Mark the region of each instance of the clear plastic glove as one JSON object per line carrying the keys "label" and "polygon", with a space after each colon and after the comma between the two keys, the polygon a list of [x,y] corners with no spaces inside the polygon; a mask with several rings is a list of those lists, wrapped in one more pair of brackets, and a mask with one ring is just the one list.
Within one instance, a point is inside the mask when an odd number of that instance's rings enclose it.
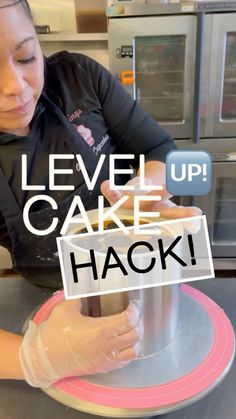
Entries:
{"label": "clear plastic glove", "polygon": [[140,350],[140,345],[143,335],[143,327],[138,307],[131,302],[127,309],[119,314],[107,317],[93,318],[84,316],[80,313],[81,305],[79,300],[64,301],[54,308],[48,319],[39,325],[31,321],[23,340],[19,355],[26,382],[35,387],[47,387],[60,379],[70,376],[78,376],[102,372],[106,372],[123,367],[136,358]]}
{"label": "clear plastic glove", "polygon": [[122,208],[133,209],[134,205],[134,196],[143,195],[150,196],[150,200],[141,202],[140,209],[143,211],[153,212],[158,211],[161,217],[169,219],[174,219],[190,217],[198,216],[202,214],[202,212],[200,208],[193,206],[181,206],[177,205],[173,202],[168,199],[163,200],[159,201],[155,200],[153,201],[151,197],[159,195],[158,191],[151,188],[155,186],[150,178],[145,178],[145,186],[147,186],[151,189],[147,190],[142,190],[140,187],[140,178],[137,176],[127,182],[126,185],[133,186],[134,190],[130,191],[122,190],[111,190],[109,180],[104,181],[101,185],[101,191],[110,204],[112,205],[124,196],[129,196],[129,199],[123,204]]}
{"label": "clear plastic glove", "polygon": [[[144,190],[140,188],[140,178],[137,176],[135,176],[126,183],[126,186],[132,186],[134,190],[117,190],[119,189],[114,190],[110,188],[110,184],[109,180],[102,182],[101,187],[101,191],[104,196],[107,200],[111,206],[120,199],[124,196],[129,196],[129,199],[123,204],[122,208],[133,209],[134,205],[134,196],[141,195],[158,195],[158,191],[152,189],[153,185],[154,187],[152,180],[148,178],[145,178],[145,186],[148,186],[149,189]],[[144,207],[149,207],[151,203],[145,202],[147,203],[143,203]],[[151,205],[154,205],[152,200]]]}

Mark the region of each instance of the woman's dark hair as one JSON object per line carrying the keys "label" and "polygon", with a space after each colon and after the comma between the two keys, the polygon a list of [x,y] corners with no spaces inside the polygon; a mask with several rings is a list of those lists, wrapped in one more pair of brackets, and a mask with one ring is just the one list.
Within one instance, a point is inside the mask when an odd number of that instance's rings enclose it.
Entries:
{"label": "woman's dark hair", "polygon": [[13,6],[21,3],[21,4],[30,20],[33,22],[33,16],[29,5],[27,0],[0,0],[0,9]]}

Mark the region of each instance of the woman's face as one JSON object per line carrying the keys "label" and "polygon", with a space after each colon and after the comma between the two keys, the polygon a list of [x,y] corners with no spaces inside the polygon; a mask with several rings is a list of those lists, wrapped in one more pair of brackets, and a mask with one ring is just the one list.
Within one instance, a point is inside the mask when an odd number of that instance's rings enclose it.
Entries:
{"label": "woman's face", "polygon": [[0,131],[12,133],[19,135],[26,135],[29,130],[29,124],[32,119],[38,99],[42,91],[44,80],[44,65],[42,52],[32,23],[23,8],[21,4],[1,9],[0,10]]}

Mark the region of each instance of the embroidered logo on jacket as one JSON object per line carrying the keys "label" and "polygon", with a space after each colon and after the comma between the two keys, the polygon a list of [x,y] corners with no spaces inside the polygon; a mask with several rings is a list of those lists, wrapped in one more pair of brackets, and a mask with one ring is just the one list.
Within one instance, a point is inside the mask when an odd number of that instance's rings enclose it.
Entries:
{"label": "embroidered logo on jacket", "polygon": [[72,122],[76,119],[80,119],[79,118],[82,113],[82,112],[79,108],[77,109],[73,112],[73,113],[69,115],[69,113],[67,116],[70,122]]}
{"label": "embroidered logo on jacket", "polygon": [[90,147],[92,147],[95,143],[95,141],[93,137],[92,138],[92,133],[90,129],[85,127],[84,125],[77,125],[73,124],[74,127],[81,136]]}
{"label": "embroidered logo on jacket", "polygon": [[102,137],[102,141],[96,146],[93,147],[93,151],[96,156],[100,153],[102,149],[107,142],[108,141],[110,140],[110,137],[107,133],[106,135]]}

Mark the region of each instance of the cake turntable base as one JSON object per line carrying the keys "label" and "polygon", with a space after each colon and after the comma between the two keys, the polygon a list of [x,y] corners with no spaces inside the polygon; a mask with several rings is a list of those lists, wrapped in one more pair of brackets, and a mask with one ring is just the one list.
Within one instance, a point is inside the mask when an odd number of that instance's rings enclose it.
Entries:
{"label": "cake turntable base", "polygon": [[[182,285],[179,324],[177,336],[167,347],[151,356],[135,360],[125,368],[104,374],[100,374],[78,378],[67,378],[46,389],[41,389],[47,394],[56,400],[72,408],[88,413],[107,417],[128,418],[149,417],[177,410],[194,402],[205,396],[221,382],[229,370],[233,361],[235,349],[235,342],[234,331],[228,318],[220,307],[211,299],[199,291],[187,285]],[[64,297],[63,292],[57,292],[42,305],[32,319],[39,324],[47,318],[51,311]]]}

